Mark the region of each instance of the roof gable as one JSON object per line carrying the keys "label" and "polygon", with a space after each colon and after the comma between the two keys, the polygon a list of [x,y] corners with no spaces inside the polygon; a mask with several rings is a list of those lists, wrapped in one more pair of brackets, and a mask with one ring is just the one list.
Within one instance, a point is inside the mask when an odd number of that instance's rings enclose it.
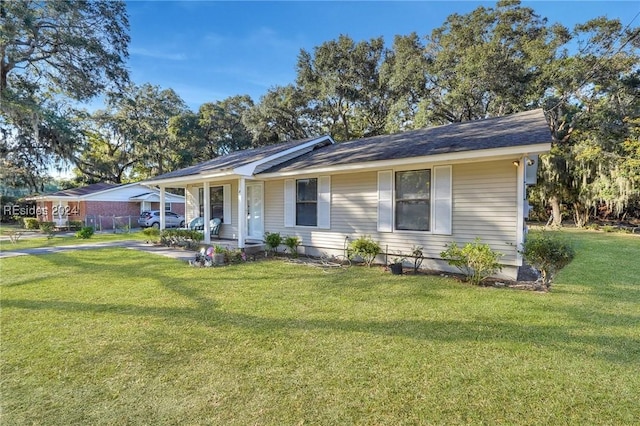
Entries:
{"label": "roof gable", "polygon": [[168,179],[204,176],[209,174],[225,172],[229,174],[235,174],[251,176],[262,164],[275,165],[292,157],[303,154],[317,147],[335,143],[330,136],[321,136],[256,148],[237,151],[188,167],[157,176],[146,181],[152,183]]}

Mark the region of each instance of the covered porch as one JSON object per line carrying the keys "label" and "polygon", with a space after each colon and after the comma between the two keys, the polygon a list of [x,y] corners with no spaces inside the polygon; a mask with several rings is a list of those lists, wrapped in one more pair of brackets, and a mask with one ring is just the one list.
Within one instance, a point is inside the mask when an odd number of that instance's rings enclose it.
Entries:
{"label": "covered porch", "polygon": [[328,135],[319,137],[233,152],[196,165],[164,174],[145,181],[146,185],[155,185],[159,187],[161,221],[161,228],[165,228],[165,218],[164,214],[168,188],[183,188],[185,192],[185,224],[201,216],[204,220],[204,244],[210,244],[219,240],[211,238],[211,220],[218,217],[221,221],[219,241],[230,240],[235,242],[237,248],[244,249],[250,244],[263,244],[265,229],[265,205],[264,190],[265,180],[255,177],[272,167],[317,149],[335,143]]}
{"label": "covered porch", "polygon": [[[264,215],[264,182],[260,180],[250,179],[240,176],[225,176],[218,178],[212,177],[208,179],[196,179],[180,182],[185,192],[185,227],[195,218],[203,218],[204,230],[204,245],[216,244],[232,249],[243,249],[258,246],[262,247],[265,232]],[[160,185],[159,204],[161,229],[165,229],[165,206],[167,202],[167,188],[177,188],[176,183],[170,186]],[[221,223],[218,235],[212,236],[212,219],[219,219]]]}

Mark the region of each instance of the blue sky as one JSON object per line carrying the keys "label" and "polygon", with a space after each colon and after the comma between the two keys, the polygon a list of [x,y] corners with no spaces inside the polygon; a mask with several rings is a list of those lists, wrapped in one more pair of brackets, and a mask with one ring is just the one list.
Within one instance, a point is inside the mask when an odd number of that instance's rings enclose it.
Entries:
{"label": "blue sky", "polygon": [[[314,47],[345,33],[357,41],[383,36],[388,46],[392,43],[394,35],[415,32],[421,36],[429,34],[431,30],[442,25],[448,15],[454,13],[465,14],[479,6],[494,7],[496,2],[468,1],[362,1],[350,2],[328,1],[303,2],[195,1],[129,1],[127,5],[129,15],[131,36],[129,66],[133,82],[140,85],[146,83],[174,89],[194,112],[202,103],[219,101],[233,95],[248,94],[257,103],[270,87],[295,82],[295,66],[300,48],[312,52]],[[632,1],[524,1],[523,5],[531,7],[551,22],[559,22],[569,27],[600,15],[618,19],[626,26],[640,10],[640,2]],[[640,27],[640,17],[632,25]]]}

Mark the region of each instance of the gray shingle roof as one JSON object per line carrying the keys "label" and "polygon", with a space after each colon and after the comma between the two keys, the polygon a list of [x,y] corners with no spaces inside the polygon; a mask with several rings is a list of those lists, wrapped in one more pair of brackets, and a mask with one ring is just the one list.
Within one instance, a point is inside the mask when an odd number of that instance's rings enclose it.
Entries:
{"label": "gray shingle roof", "polygon": [[264,159],[270,156],[313,140],[319,137],[313,137],[306,139],[276,144],[258,148],[235,151],[230,153],[192,166],[177,170],[157,176],[149,180],[151,181],[197,175],[212,172],[230,170]]}
{"label": "gray shingle roof", "polygon": [[103,191],[120,186],[122,186],[117,184],[103,183],[95,183],[97,184],[92,184],[82,187],[74,188],[63,190],[48,194],[43,194],[49,197],[77,197],[95,193]]}
{"label": "gray shingle roof", "polygon": [[540,109],[500,117],[452,124],[389,135],[383,135],[330,145],[273,167],[262,173],[300,170],[310,168],[352,164],[357,163],[408,158],[476,150],[522,146],[551,142],[552,137],[543,112]]}

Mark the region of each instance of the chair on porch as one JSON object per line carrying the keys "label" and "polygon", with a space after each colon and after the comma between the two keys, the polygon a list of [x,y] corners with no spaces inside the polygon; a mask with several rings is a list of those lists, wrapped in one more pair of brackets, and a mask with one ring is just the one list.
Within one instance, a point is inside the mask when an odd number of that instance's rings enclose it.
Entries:
{"label": "chair on porch", "polygon": [[192,219],[187,226],[187,229],[192,230],[203,230],[204,228],[204,221],[202,217],[197,217],[193,219]]}
{"label": "chair on porch", "polygon": [[219,240],[219,234],[221,226],[221,222],[222,222],[220,218],[215,218],[210,220],[210,235],[211,237],[216,236]]}

